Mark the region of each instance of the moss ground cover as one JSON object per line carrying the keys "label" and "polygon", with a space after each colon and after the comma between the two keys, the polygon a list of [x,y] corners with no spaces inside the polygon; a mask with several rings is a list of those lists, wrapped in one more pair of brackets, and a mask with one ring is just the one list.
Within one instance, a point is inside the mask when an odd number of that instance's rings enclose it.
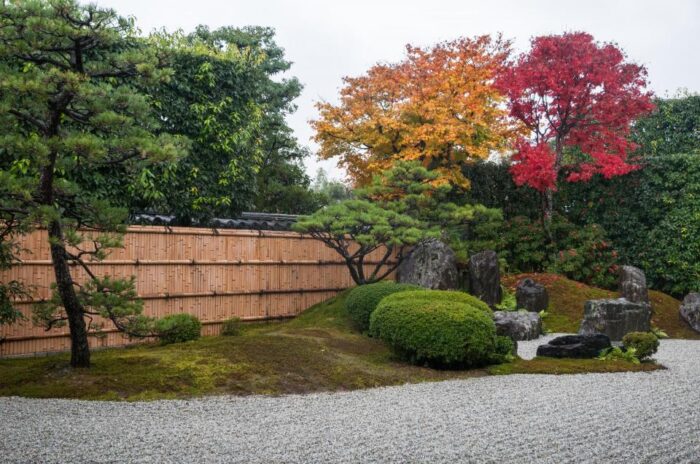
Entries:
{"label": "moss ground cover", "polygon": [[311,307],[298,317],[287,322],[244,324],[238,336],[203,337],[193,341],[162,346],[153,344],[96,351],[93,357],[93,367],[89,369],[72,369],[68,367],[69,355],[63,354],[41,357],[0,360],[0,395],[105,400],[150,400],[228,394],[282,394],[348,390],[411,383],[511,373],[563,373],[637,371],[658,368],[652,364],[634,365],[622,362],[541,360],[523,361],[487,368],[464,370],[437,370],[408,364],[397,359],[383,342],[360,334],[344,310],[344,301],[348,292],[343,292],[336,297]]}

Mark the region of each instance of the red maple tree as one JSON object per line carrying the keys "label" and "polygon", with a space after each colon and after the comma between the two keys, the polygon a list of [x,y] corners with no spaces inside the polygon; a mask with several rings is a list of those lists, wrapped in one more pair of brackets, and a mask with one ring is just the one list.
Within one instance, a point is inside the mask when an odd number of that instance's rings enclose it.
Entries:
{"label": "red maple tree", "polygon": [[541,192],[543,200],[542,209],[545,228],[551,223],[553,208],[553,196],[561,173],[566,181],[587,181],[596,173],[608,178],[625,174],[637,168],[629,157],[636,147],[628,138],[632,121],[653,110],[652,93],[646,90],[646,68],[627,61],[624,52],[612,44],[599,44],[587,33],[575,32],[533,38],[530,52],[521,55],[504,70],[495,84],[507,96],[511,116],[522,122],[531,135],[518,141],[511,171],[516,184],[529,186]]}

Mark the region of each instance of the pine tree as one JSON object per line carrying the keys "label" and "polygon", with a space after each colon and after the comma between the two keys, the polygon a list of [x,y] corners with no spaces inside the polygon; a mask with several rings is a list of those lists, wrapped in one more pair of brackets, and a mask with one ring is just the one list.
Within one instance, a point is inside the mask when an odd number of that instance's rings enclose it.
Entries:
{"label": "pine tree", "polygon": [[[151,114],[148,99],[134,89],[138,81],[168,79],[169,70],[161,66],[158,48],[139,37],[132,18],[119,17],[114,11],[93,5],[83,6],[72,0],[5,2],[0,8],[0,192],[0,220],[8,238],[35,225],[46,226],[56,281],[53,298],[36,307],[35,319],[49,328],[68,323],[71,339],[71,366],[90,367],[87,320],[97,316],[112,322],[118,329],[137,334],[139,329],[141,304],[134,298],[133,281],[97,277],[90,269],[89,260],[105,258],[108,248],[120,245],[126,211],[113,207],[95,191],[82,189],[75,179],[82,170],[111,169],[115,177],[136,175],[147,164],[175,159],[185,154],[186,141],[172,135],[155,136],[158,126]],[[75,264],[88,276],[87,283],[79,284],[72,275],[71,264]]]}

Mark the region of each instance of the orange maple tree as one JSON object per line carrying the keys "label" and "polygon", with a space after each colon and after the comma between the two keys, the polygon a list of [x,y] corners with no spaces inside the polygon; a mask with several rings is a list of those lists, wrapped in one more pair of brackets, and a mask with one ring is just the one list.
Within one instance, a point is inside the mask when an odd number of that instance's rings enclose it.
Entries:
{"label": "orange maple tree", "polygon": [[397,160],[420,161],[426,168],[438,170],[451,183],[464,187],[469,185],[460,168],[464,162],[488,157],[491,152],[502,150],[507,146],[514,129],[508,120],[502,97],[492,84],[509,53],[510,43],[499,38],[493,39],[488,35],[440,43],[430,48],[406,46],[407,54],[403,61],[392,64],[377,64],[360,77],[345,77],[338,105],[325,102],[318,103],[319,119],[310,122],[316,132],[314,139],[320,144],[319,156],[324,159],[337,158],[356,185],[366,185],[373,175],[388,170]]}

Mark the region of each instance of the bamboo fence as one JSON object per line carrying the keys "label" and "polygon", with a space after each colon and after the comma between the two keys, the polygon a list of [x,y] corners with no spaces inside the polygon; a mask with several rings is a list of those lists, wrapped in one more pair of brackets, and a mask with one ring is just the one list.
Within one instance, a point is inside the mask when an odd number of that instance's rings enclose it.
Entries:
{"label": "bamboo fence", "polygon": [[[319,241],[296,233],[284,232],[149,226],[131,226],[125,236],[123,248],[114,249],[104,261],[90,263],[90,269],[97,275],[124,278],[135,276],[137,293],[144,302],[144,314],[157,317],[183,312],[195,315],[203,322],[202,335],[218,335],[223,321],[234,316],[250,321],[292,317],[314,304],[324,300],[353,285],[348,270],[339,255]],[[31,323],[31,304],[49,297],[51,284],[54,280],[46,231],[37,230],[21,238],[20,245],[24,250],[20,264],[0,273],[0,281],[18,280],[32,287],[32,299],[20,302],[18,306],[29,320],[0,329],[0,357],[67,351],[70,346],[67,328],[55,328],[47,331]],[[134,343],[106,325],[101,335],[89,337],[91,348],[116,346]],[[80,266],[72,266],[72,274],[77,282],[85,282],[87,275]],[[369,266],[382,255],[379,250],[368,259]]]}

